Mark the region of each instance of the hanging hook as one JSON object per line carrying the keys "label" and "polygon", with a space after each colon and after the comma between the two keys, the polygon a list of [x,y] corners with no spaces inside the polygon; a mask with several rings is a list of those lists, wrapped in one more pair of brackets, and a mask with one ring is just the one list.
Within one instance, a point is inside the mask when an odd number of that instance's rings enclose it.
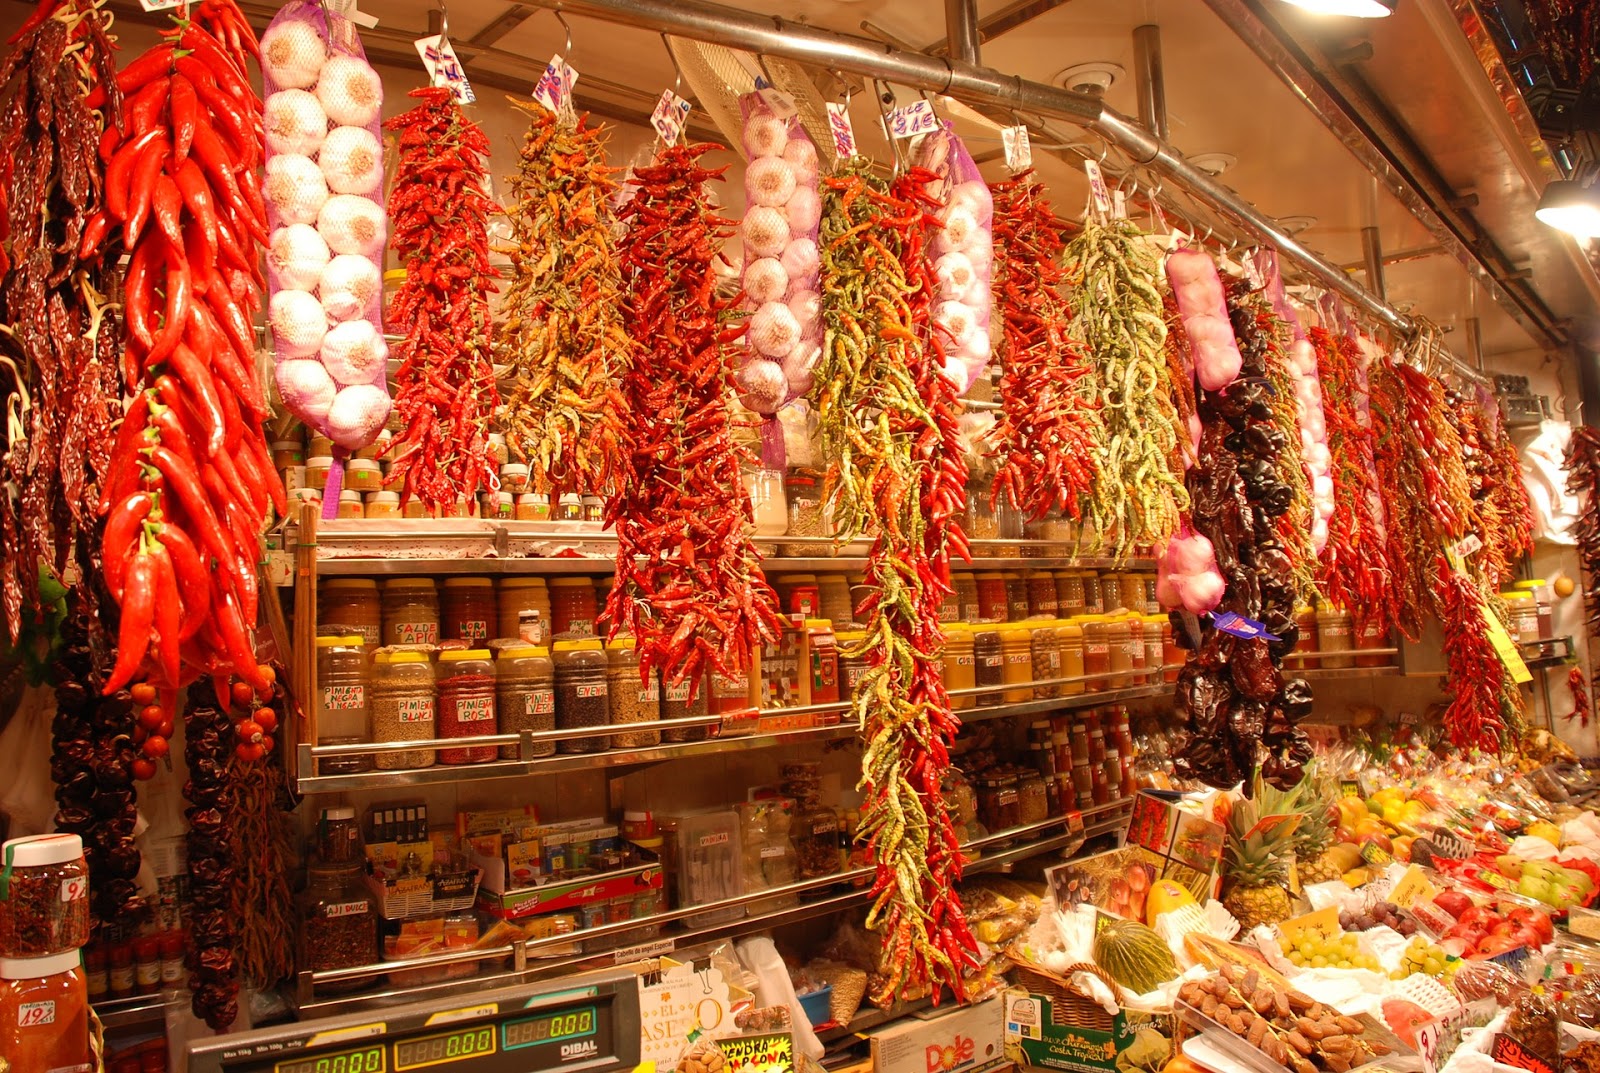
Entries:
{"label": "hanging hook", "polygon": [[447,5],[444,0],[437,0],[437,4],[440,14],[439,49],[442,54],[450,40]]}
{"label": "hanging hook", "polygon": [[1202,247],[1206,246],[1212,238],[1213,234],[1213,229],[1212,225],[1208,223],[1206,227],[1206,233],[1204,237],[1200,239],[1198,244]]}
{"label": "hanging hook", "polygon": [[887,84],[878,79],[872,79],[882,127],[889,144],[894,164],[894,172],[897,176],[902,169],[901,148],[894,134],[890,121],[890,114],[896,101],[893,91]]}
{"label": "hanging hook", "polygon": [[558,7],[552,12],[565,33],[565,44],[563,54],[564,58],[570,59],[573,48],[573,32],[561,9]]}
{"label": "hanging hook", "polygon": [[660,36],[673,67],[675,76],[673,91],[678,96],[682,96],[680,91],[683,84],[683,73],[675,53],[671,46],[669,37],[664,31]]}

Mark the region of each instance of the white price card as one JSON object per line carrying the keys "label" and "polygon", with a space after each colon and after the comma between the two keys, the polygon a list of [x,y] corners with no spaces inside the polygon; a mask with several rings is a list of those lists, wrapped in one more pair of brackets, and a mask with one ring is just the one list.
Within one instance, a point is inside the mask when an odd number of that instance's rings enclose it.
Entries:
{"label": "white price card", "polygon": [[554,55],[534,88],[533,94],[536,100],[552,111],[560,111],[570,102],[572,89],[578,79],[578,73],[559,55]]}
{"label": "white price card", "polygon": [[1119,188],[1113,191],[1113,218],[1119,220],[1126,220],[1128,217],[1127,206],[1127,200],[1124,192]]}
{"label": "white price card", "polygon": [[434,86],[450,89],[457,103],[465,105],[475,102],[475,95],[465,74],[464,67],[454,51],[452,43],[441,35],[432,35],[416,40],[414,44]]}
{"label": "white price card", "polygon": [[1098,162],[1087,159],[1084,163],[1084,169],[1090,186],[1091,196],[1095,209],[1102,214],[1109,214],[1112,209],[1111,197]]}
{"label": "white price card", "polygon": [[938,121],[931,104],[925,100],[919,100],[909,105],[892,110],[888,115],[887,122],[889,132],[894,139],[912,138],[929,133],[937,129]]}
{"label": "white price card", "polygon": [[678,141],[691,110],[691,104],[669,89],[663,92],[651,115],[651,124],[664,142],[670,145]]}
{"label": "white price card", "polygon": [[848,102],[830,102],[826,105],[832,137],[836,154],[841,160],[847,160],[857,154],[856,142],[848,110]]}
{"label": "white price card", "polygon": [[142,9],[147,12],[157,12],[174,8],[186,1],[184,0],[140,0]]}
{"label": "white price card", "polygon": [[1019,125],[1006,128],[1001,131],[1006,165],[1009,170],[1014,173],[1025,171],[1032,167],[1031,144],[1027,126]]}

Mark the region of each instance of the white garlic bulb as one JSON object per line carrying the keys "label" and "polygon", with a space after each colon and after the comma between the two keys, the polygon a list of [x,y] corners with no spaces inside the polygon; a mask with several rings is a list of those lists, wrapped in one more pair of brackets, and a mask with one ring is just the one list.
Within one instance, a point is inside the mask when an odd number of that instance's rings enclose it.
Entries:
{"label": "white garlic bulb", "polygon": [[308,292],[295,290],[278,290],[270,299],[268,310],[268,321],[277,351],[283,357],[308,357],[317,353],[327,329],[327,321],[320,302]]}
{"label": "white garlic bulb", "polygon": [[334,124],[357,127],[367,127],[379,118],[383,100],[383,89],[381,80],[375,71],[363,61],[352,56],[336,55],[329,59],[321,71],[316,88],[316,95],[328,117]]}
{"label": "white garlic bulb", "polygon": [[260,61],[264,77],[279,88],[307,88],[314,85],[326,60],[326,48],[318,31],[309,23],[297,20],[290,20],[275,24],[260,38]]}
{"label": "white garlic bulb", "polygon": [[772,359],[782,359],[792,351],[800,338],[800,326],[789,308],[781,302],[773,301],[761,306],[751,319],[748,331],[749,343],[760,353]]}
{"label": "white garlic bulb", "polygon": [[362,317],[381,298],[382,280],[377,266],[366,256],[342,254],[332,258],[320,276],[318,294],[330,319],[336,322]]}
{"label": "white garlic bulb", "polygon": [[329,132],[322,146],[318,159],[330,191],[342,194],[371,194],[379,189],[383,176],[383,161],[381,144],[371,132],[362,127],[340,126]]}
{"label": "white garlic bulb", "polygon": [[972,307],[960,302],[946,301],[939,304],[935,311],[935,323],[946,331],[954,347],[964,348],[972,338],[977,329],[976,311]]}
{"label": "white garlic bulb", "polygon": [[784,205],[796,191],[796,176],[793,167],[780,157],[757,157],[751,161],[747,169],[745,180],[747,195],[751,205],[776,207]]}
{"label": "white garlic bulb", "polygon": [[963,253],[958,251],[946,254],[938,259],[934,266],[934,271],[940,286],[940,297],[957,301],[966,301],[977,281],[977,274],[970,259]]}
{"label": "white garlic bulb", "polygon": [[369,198],[357,195],[340,194],[329,198],[318,216],[317,228],[335,254],[351,254],[369,257],[378,255],[382,251],[386,237],[386,220],[382,208]]}
{"label": "white garlic bulb", "polygon": [[321,169],[310,157],[298,154],[276,154],[266,159],[263,195],[280,222],[288,224],[312,224],[328,198],[329,194]]}
{"label": "white garlic bulb", "polygon": [[747,298],[758,305],[783,298],[789,287],[789,277],[781,262],[775,257],[763,257],[748,263],[744,275],[744,288]]}
{"label": "white garlic bulb", "polygon": [[785,213],[792,235],[805,235],[815,232],[819,226],[821,211],[820,199],[816,191],[808,187],[797,187],[785,207]]}
{"label": "white garlic bulb", "polygon": [[356,319],[336,325],[326,333],[321,345],[321,360],[335,380],[343,385],[379,382],[384,374],[388,352],[387,345],[372,324],[367,319]]}
{"label": "white garlic bulb", "polygon": [[774,413],[785,399],[788,389],[788,384],[783,366],[772,360],[757,358],[748,362],[735,376],[741,401],[748,409],[763,414]]}
{"label": "white garlic bulb", "polygon": [[288,89],[272,94],[264,103],[262,121],[266,148],[270,154],[291,154],[310,156],[317,154],[324,143],[328,132],[327,117],[316,97],[303,89]]}
{"label": "white garlic bulb", "polygon": [[790,140],[786,121],[765,113],[752,115],[745,125],[742,139],[745,150],[751,158],[782,156]]}
{"label": "white garlic bulb", "polygon": [[803,185],[812,185],[818,176],[819,162],[817,150],[808,137],[797,136],[790,139],[783,150],[783,159],[789,163],[795,172],[797,182]]}
{"label": "white garlic bulb", "polygon": [[280,287],[309,292],[315,289],[330,256],[328,245],[316,229],[307,224],[299,223],[280,228],[271,234],[268,257],[268,263]]}
{"label": "white garlic bulb", "polygon": [[762,206],[751,208],[744,219],[743,236],[748,253],[757,257],[778,257],[790,242],[791,232],[783,213],[775,208]]}

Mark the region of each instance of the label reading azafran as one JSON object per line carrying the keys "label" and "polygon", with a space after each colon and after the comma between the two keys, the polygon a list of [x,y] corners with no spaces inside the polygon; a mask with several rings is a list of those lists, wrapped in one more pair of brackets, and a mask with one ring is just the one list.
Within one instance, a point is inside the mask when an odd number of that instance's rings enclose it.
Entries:
{"label": "label reading azafran", "polygon": [[552,714],[555,709],[555,695],[553,690],[549,689],[532,690],[525,699],[525,716]]}
{"label": "label reading azafran", "polygon": [[401,723],[432,723],[435,718],[434,702],[432,698],[424,697],[416,698],[400,698],[397,702],[397,720]]}
{"label": "label reading azafran", "polygon": [[463,697],[456,700],[457,722],[468,722],[493,721],[495,715],[493,697]]}
{"label": "label reading azafran", "polygon": [[323,695],[323,705],[326,710],[356,710],[366,707],[365,690],[364,685],[345,685],[341,686],[324,686],[322,691]]}

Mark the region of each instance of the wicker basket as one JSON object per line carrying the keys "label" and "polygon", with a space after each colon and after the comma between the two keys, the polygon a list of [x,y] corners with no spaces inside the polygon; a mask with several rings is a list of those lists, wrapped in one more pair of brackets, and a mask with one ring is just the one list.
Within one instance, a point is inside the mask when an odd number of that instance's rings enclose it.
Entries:
{"label": "wicker basket", "polygon": [[1075,963],[1060,975],[1033,964],[1019,961],[1014,966],[1020,983],[1031,992],[1045,996],[1051,1001],[1052,1025],[1106,1032],[1114,1030],[1114,1020],[1097,1001],[1087,996],[1070,979],[1077,973],[1089,973],[1105,983],[1119,1006],[1127,1003],[1126,991],[1100,967],[1090,962]]}

